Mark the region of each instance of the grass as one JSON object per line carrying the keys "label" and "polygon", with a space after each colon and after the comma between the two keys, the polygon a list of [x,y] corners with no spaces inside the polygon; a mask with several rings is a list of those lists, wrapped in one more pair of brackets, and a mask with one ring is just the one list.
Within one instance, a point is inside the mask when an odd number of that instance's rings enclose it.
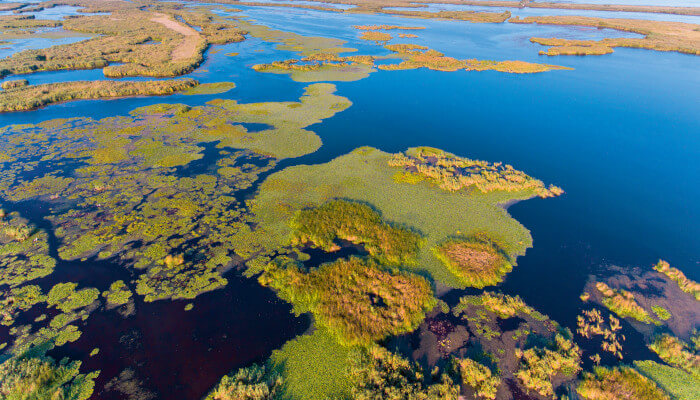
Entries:
{"label": "grass", "polygon": [[[421,271],[450,286],[461,287],[460,282],[435,255],[432,249],[449,238],[484,233],[501,244],[502,249],[513,260],[532,244],[528,230],[510,217],[500,204],[508,201],[531,198],[537,194],[532,189],[518,192],[494,191],[487,193],[443,190],[426,182],[411,184],[394,180],[396,168],[389,165],[393,155],[371,148],[360,148],[348,154],[341,156],[325,164],[289,167],[268,177],[261,185],[258,196],[250,203],[255,222],[262,230],[250,240],[271,251],[289,246],[292,233],[290,222],[299,210],[320,205],[330,200],[339,198],[368,204],[380,213],[384,220],[418,230],[424,239],[419,250],[416,266],[403,266],[412,271]],[[438,210],[434,204],[442,205]]]}
{"label": "grass", "polygon": [[330,264],[324,264],[316,270],[305,273],[293,265],[282,267],[272,265],[258,278],[261,283],[278,291],[278,296],[294,305],[294,309],[296,313],[310,312],[314,315],[317,325],[334,335],[342,345],[368,345],[375,341],[415,330],[425,317],[425,313],[433,309],[437,303],[428,282],[418,275],[383,270],[373,262],[353,257],[347,260],[341,259]]}
{"label": "grass", "polygon": [[498,246],[485,235],[477,235],[467,238],[450,239],[435,248],[435,254],[460,281],[464,286],[480,288],[497,284],[502,281],[504,276],[513,269],[509,259]]}
{"label": "grass", "polygon": [[673,51],[687,54],[700,55],[700,31],[697,24],[678,22],[629,19],[611,19],[575,16],[548,16],[520,18],[516,16],[508,21],[512,23],[587,26],[598,28],[606,28],[641,34],[645,38],[606,38],[599,41],[590,41],[559,39],[534,38],[530,41],[553,47],[541,54],[556,55],[605,54],[612,52],[615,47],[641,48],[662,51]]}
{"label": "grass", "polygon": [[391,25],[354,25],[353,28],[359,30],[368,30],[372,31],[379,30],[420,30],[427,29],[424,27],[409,26]]}
{"label": "grass", "polygon": [[659,358],[671,365],[682,369],[696,378],[700,380],[700,356],[688,344],[673,336],[667,334],[663,334],[654,340],[649,346],[651,350],[658,354]]}
{"label": "grass", "polygon": [[86,375],[78,373],[82,362],[78,361],[56,363],[51,357],[41,357],[19,356],[0,363],[0,397],[5,400],[86,400],[93,394],[94,380],[100,372],[94,372]]}
{"label": "grass", "polygon": [[46,301],[49,306],[55,306],[65,313],[69,313],[80,308],[86,307],[96,301],[100,294],[98,290],[93,288],[87,288],[76,291],[77,283],[71,282],[59,283],[53,286],[47,295]]}
{"label": "grass", "polygon": [[634,299],[634,295],[630,292],[623,289],[613,289],[603,282],[596,282],[596,288],[603,295],[602,304],[611,311],[623,318],[632,318],[638,321],[649,324],[660,324],[658,321],[654,320],[644,308]]}
{"label": "grass", "polygon": [[[621,342],[625,341],[625,336],[618,333],[621,328],[620,321],[612,315],[609,315],[609,322],[606,323],[600,312],[595,309],[581,311],[583,313],[577,317],[577,333],[582,336],[588,339],[597,336],[602,336],[601,345],[602,350],[609,352],[621,359],[623,358],[622,351],[622,346]],[[595,356],[599,361],[599,354]]]}
{"label": "grass", "polygon": [[689,279],[677,268],[671,267],[669,263],[663,260],[660,260],[654,267],[655,270],[664,275],[669,279],[677,283],[681,290],[692,295],[696,300],[700,301],[700,284]]}
{"label": "grass", "polygon": [[143,96],[166,95],[189,89],[194,91],[199,83],[192,79],[180,79],[176,80],[156,81],[125,81],[121,82],[108,80],[96,81],[77,81],[32,85],[18,86],[0,91],[0,112],[24,111],[31,110],[51,104],[68,101],[90,99],[99,99],[136,96]]}
{"label": "grass", "polygon": [[575,376],[580,370],[580,351],[578,347],[572,340],[568,339],[557,333],[554,343],[551,348],[545,347],[534,347],[523,351],[519,349],[516,350],[516,355],[520,360],[520,369],[514,374],[524,387],[537,393],[542,396],[549,397],[554,397],[554,388],[551,380],[558,376]]}
{"label": "grass", "polygon": [[256,364],[249,367],[239,369],[233,374],[224,376],[218,385],[207,396],[204,400],[258,400],[275,399],[279,393],[283,383],[281,376],[277,373],[268,371],[265,366],[260,366]]}
{"label": "grass", "polygon": [[585,373],[577,388],[577,392],[584,400],[625,400],[629,399],[642,400],[668,400],[671,398],[664,392],[651,380],[640,374],[631,367],[623,366],[613,368],[595,367],[593,373]]}
{"label": "grass", "polygon": [[283,379],[282,398],[313,400],[325,400],[329,398],[349,398],[351,393],[351,383],[349,379],[351,348],[342,345],[337,342],[334,336],[322,329],[317,329],[313,333],[301,336],[287,343],[279,350],[274,351],[270,359],[270,364],[272,369],[279,372]]}
{"label": "grass", "polygon": [[512,14],[508,11],[498,12],[457,11],[440,11],[436,12],[422,11],[410,11],[382,10],[385,13],[402,16],[424,18],[451,20],[467,21],[473,23],[500,23],[504,22],[510,18]]}
{"label": "grass", "polygon": [[190,89],[184,91],[183,94],[188,95],[202,95],[221,94],[233,89],[236,85],[232,82],[218,82],[214,83],[208,83],[200,84]]}
{"label": "grass", "polygon": [[650,360],[643,361],[635,361],[634,365],[638,372],[655,382],[656,384],[668,393],[673,400],[694,400],[700,398],[700,380],[699,378],[684,371],[682,369],[660,364]]}
{"label": "grass", "polygon": [[0,285],[7,285],[16,287],[30,281],[50,275],[55,268],[56,260],[49,255],[48,236],[46,232],[29,224],[16,213],[6,215],[4,211],[0,210]]}
{"label": "grass", "polygon": [[340,239],[363,245],[370,255],[378,259],[381,263],[391,265],[400,265],[406,263],[414,263],[421,239],[419,235],[406,228],[393,226],[382,220],[381,215],[365,204],[340,200],[333,200],[314,208],[300,210],[291,222],[294,237],[291,243],[300,245],[308,243],[328,251],[334,251],[339,249],[335,242]]}

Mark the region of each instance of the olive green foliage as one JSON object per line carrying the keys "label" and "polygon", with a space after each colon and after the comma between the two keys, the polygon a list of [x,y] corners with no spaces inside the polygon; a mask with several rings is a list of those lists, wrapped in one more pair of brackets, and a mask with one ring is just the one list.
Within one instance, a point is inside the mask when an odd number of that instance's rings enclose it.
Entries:
{"label": "olive green foliage", "polygon": [[634,366],[644,376],[652,380],[675,400],[694,400],[700,398],[700,378],[690,374],[681,369],[659,364],[653,361],[646,360],[644,361],[635,361]]}
{"label": "olive green foliage", "polygon": [[132,293],[126,285],[122,280],[118,280],[111,284],[109,290],[102,293],[102,296],[106,298],[108,304],[117,306],[118,305],[122,305],[127,303],[131,300]]}
{"label": "olive green foliage", "polygon": [[390,166],[402,168],[402,174],[397,175],[396,179],[403,180],[408,180],[414,183],[424,179],[446,191],[457,191],[465,189],[476,189],[484,193],[494,191],[520,192],[525,191],[541,197],[549,197],[558,195],[562,193],[561,189],[551,186],[548,190],[541,181],[533,178],[507,164],[500,163],[493,163],[461,157],[436,149],[424,147],[411,149],[405,153],[400,153],[393,156],[389,162]]}
{"label": "olive green foliage", "polygon": [[271,368],[280,372],[283,379],[281,398],[312,400],[325,400],[331,398],[349,398],[351,393],[351,385],[349,379],[349,373],[352,348],[342,345],[336,340],[336,336],[329,333],[323,329],[317,329],[311,334],[298,337],[288,342],[279,350],[274,351],[270,359]]}
{"label": "olive green foliage", "polygon": [[629,317],[644,323],[655,324],[660,324],[658,321],[654,320],[644,308],[634,299],[634,295],[629,291],[622,289],[614,289],[603,282],[597,282],[596,287],[603,297],[602,304],[611,311],[623,318]]}
{"label": "olive green foliage", "polygon": [[77,283],[70,282],[68,283],[59,283],[53,286],[51,290],[48,292],[46,301],[49,306],[55,306],[65,313],[69,313],[79,308],[85,307],[91,304],[99,298],[99,290],[92,288],[87,288],[76,291]]}
{"label": "olive green foliage", "polygon": [[374,262],[353,257],[322,265],[319,269],[304,273],[295,264],[283,267],[273,264],[259,277],[260,282],[277,290],[279,296],[293,304],[297,313],[312,312],[318,324],[336,336],[340,343],[350,345],[366,345],[389,336],[413,331],[425,317],[425,313],[437,304],[429,284],[423,277],[403,272],[395,272],[384,270]]}
{"label": "olive green foliage", "polygon": [[353,363],[350,374],[353,385],[352,398],[356,400],[429,400],[433,399],[458,400],[460,392],[459,385],[453,382],[450,376],[444,373],[438,376],[426,376],[420,366],[377,345],[354,353]]}
{"label": "olive green foliage", "polygon": [[17,288],[13,288],[8,290],[0,291],[0,317],[2,317],[1,325],[11,326],[14,322],[14,320],[20,312],[28,310],[37,304],[46,301],[46,298],[39,287],[35,285],[26,285]]}
{"label": "olive green foliage", "polygon": [[554,394],[554,389],[551,382],[552,379],[558,376],[574,376],[581,370],[580,365],[580,351],[578,347],[572,340],[567,338],[560,334],[557,334],[554,342],[550,347],[534,347],[524,351],[520,350],[516,350],[516,355],[520,360],[520,368],[515,375],[526,388],[544,396],[552,397]]}
{"label": "olive green foliage", "polygon": [[[190,298],[199,293],[226,285],[219,272],[231,266],[238,257],[246,259],[255,254],[254,242],[247,238],[253,234],[246,205],[234,196],[241,191],[248,190],[261,174],[275,166],[278,158],[301,156],[320,147],[320,138],[304,128],[351,106],[347,99],[334,95],[334,85],[320,84],[309,86],[299,102],[240,104],[234,101],[218,101],[214,104],[191,108],[183,105],[154,105],[135,110],[128,116],[106,118],[98,121],[87,118],[48,121],[35,125],[11,126],[2,130],[3,140],[0,144],[0,163],[4,162],[0,185],[4,197],[14,201],[38,199],[57,206],[48,218],[56,228],[55,233],[60,241],[59,255],[67,261],[96,255],[100,258],[117,257],[136,268],[147,270],[139,274],[136,291],[151,300],[173,297]],[[178,174],[178,169],[187,169],[189,163],[203,158],[203,143],[209,143],[218,153],[210,169],[197,174]],[[46,162],[51,166],[49,174],[24,180],[24,171],[35,168]],[[238,123],[260,123],[270,127],[258,132],[249,132]],[[167,264],[166,258],[181,256],[183,262]],[[31,242],[35,246],[44,242]]]}
{"label": "olive green foliage", "polygon": [[660,358],[671,365],[682,369],[700,379],[700,355],[697,354],[697,349],[694,349],[689,345],[676,337],[666,334],[657,337],[654,342],[649,345],[650,349],[659,355]]}
{"label": "olive green foliage", "polygon": [[224,93],[234,88],[235,88],[235,84],[231,82],[218,82],[214,83],[206,83],[197,85],[197,86],[183,92],[183,94],[188,95],[196,95],[217,94]]}
{"label": "olive green foliage", "polygon": [[[80,42],[41,49],[22,51],[0,61],[0,75],[21,74],[51,70],[104,68],[104,74],[109,77],[142,76],[171,77],[190,72],[203,61],[203,53],[211,43],[221,44],[244,40],[241,30],[208,12],[161,7],[161,12],[152,12],[137,8],[109,11],[107,15],[85,15],[63,21],[63,28],[69,31],[94,34],[94,38]],[[175,17],[181,17],[188,23],[201,28],[200,32],[177,21]],[[124,63],[119,65],[108,65],[111,63]]]}
{"label": "olive green foliage", "polygon": [[249,367],[237,370],[234,374],[224,376],[220,382],[213,391],[209,393],[205,400],[273,400],[279,394],[283,381],[280,375],[273,371],[266,371],[266,367],[255,364]]}
{"label": "olive green foliage", "polygon": [[453,314],[458,315],[473,306],[481,306],[486,310],[494,314],[502,319],[510,318],[519,315],[528,315],[532,316],[536,319],[542,319],[547,318],[526,304],[517,296],[513,297],[501,293],[485,292],[477,296],[463,296],[458,303],[453,309]]}
{"label": "olive green foliage", "polygon": [[419,235],[405,228],[392,226],[382,220],[381,216],[369,206],[359,203],[340,200],[336,200],[325,203],[318,207],[302,210],[292,219],[291,224],[293,231],[293,244],[299,244],[310,243],[327,251],[331,251],[337,248],[336,240],[341,239],[364,245],[369,254],[385,264],[394,265],[415,262],[415,257],[420,239]]}
{"label": "olive green foliage", "polygon": [[501,382],[501,378],[495,374],[486,366],[469,358],[455,361],[461,376],[463,384],[471,388],[474,392],[477,398],[484,399],[488,399],[492,400],[496,398],[498,388]]}
{"label": "olive green foliage", "polygon": [[489,238],[487,234],[477,234],[470,237],[449,239],[434,249],[435,254],[460,281],[464,286],[482,288],[500,283],[508,272],[512,271],[512,266],[507,255],[501,250],[499,245]]}
{"label": "olive green foliage", "polygon": [[661,390],[654,382],[640,374],[632,368],[624,366],[614,368],[595,367],[593,373],[584,373],[584,379],[578,384],[577,392],[584,400],[666,400],[670,399],[668,395]]}
{"label": "olive green foliage", "polygon": [[110,80],[94,81],[77,81],[18,86],[0,91],[0,112],[25,111],[56,103],[76,100],[110,98],[115,97],[165,95],[196,87],[197,81],[190,79],[177,79],[179,80],[129,81],[114,81]]}
{"label": "olive green foliage", "polygon": [[681,290],[694,296],[696,300],[700,301],[700,284],[689,279],[677,268],[671,267],[669,263],[663,260],[660,260],[654,267],[654,269],[678,284]]}
{"label": "olive green foliage", "polygon": [[254,219],[260,228],[259,234],[249,239],[271,255],[288,245],[293,231],[290,223],[300,210],[321,205],[331,200],[340,198],[368,204],[380,213],[384,220],[400,226],[412,226],[418,228],[423,236],[415,265],[403,265],[404,268],[421,271],[450,286],[463,286],[431,250],[436,246],[453,236],[469,236],[482,232],[500,244],[502,250],[512,259],[523,253],[532,243],[528,230],[510,217],[500,204],[508,201],[533,197],[533,192],[517,192],[495,191],[486,193],[461,191],[451,192],[423,183],[414,185],[394,180],[395,168],[388,165],[393,155],[371,148],[359,148],[328,163],[308,166],[304,165],[290,167],[271,175],[261,184],[258,195],[251,203]]}
{"label": "olive green foliage", "polygon": [[46,232],[37,229],[29,224],[16,213],[6,215],[4,211],[0,210],[0,285],[17,286],[29,281],[46,276],[52,273],[56,264],[56,260],[49,256],[48,238]]}
{"label": "olive green foliage", "polygon": [[4,400],[84,400],[89,398],[92,394],[94,386],[94,380],[100,372],[94,372],[86,375],[79,372],[81,361],[64,362],[56,363],[51,357],[39,357],[21,356],[4,361],[0,366],[0,397]]}
{"label": "olive green foliage", "polygon": [[3,81],[0,85],[1,88],[7,90],[5,89],[10,89],[14,88],[23,87],[28,85],[28,80],[24,79],[18,79],[16,80],[11,80]]}

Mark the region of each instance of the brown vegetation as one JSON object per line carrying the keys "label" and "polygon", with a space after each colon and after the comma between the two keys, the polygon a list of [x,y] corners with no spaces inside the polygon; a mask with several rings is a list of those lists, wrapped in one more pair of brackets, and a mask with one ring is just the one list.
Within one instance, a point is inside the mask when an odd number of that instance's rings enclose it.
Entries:
{"label": "brown vegetation", "polygon": [[528,24],[532,23],[554,25],[564,25],[587,26],[599,28],[606,28],[637,33],[646,36],[642,38],[608,38],[596,41],[532,38],[533,42],[554,46],[543,54],[554,55],[561,54],[565,55],[574,54],[603,54],[611,52],[613,47],[624,47],[650,49],[661,51],[674,51],[689,54],[700,55],[700,25],[680,22],[622,19],[610,19],[590,17],[570,16],[543,16],[539,17],[513,18],[508,22]]}
{"label": "brown vegetation", "polygon": [[375,31],[364,31],[360,37],[360,38],[364,40],[380,42],[386,42],[392,39],[391,35],[387,33]]}

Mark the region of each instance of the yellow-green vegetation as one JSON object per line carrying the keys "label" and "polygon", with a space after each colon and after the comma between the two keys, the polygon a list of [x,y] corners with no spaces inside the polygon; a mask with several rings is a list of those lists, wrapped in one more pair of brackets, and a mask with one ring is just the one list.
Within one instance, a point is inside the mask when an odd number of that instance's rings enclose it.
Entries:
{"label": "yellow-green vegetation", "polygon": [[[508,215],[500,205],[508,201],[532,198],[537,193],[533,190],[511,191],[495,190],[485,193],[478,191],[447,191],[426,182],[411,184],[395,179],[396,168],[389,165],[394,155],[371,148],[361,148],[327,163],[309,166],[302,165],[287,168],[270,176],[261,184],[258,196],[250,203],[255,222],[261,230],[248,240],[258,245],[262,255],[271,255],[291,244],[292,232],[291,222],[300,210],[321,205],[332,199],[342,199],[364,203],[378,211],[385,221],[402,226],[419,228],[422,238],[415,265],[401,265],[412,270],[423,271],[446,284],[459,287],[461,283],[436,256],[432,249],[454,236],[471,236],[481,232],[498,242],[502,250],[513,260],[530,246],[531,238],[528,231]],[[255,269],[265,264],[264,258],[248,264]],[[417,148],[408,153],[423,151]]]}
{"label": "yellow-green vegetation", "polygon": [[0,86],[2,89],[9,89],[21,87],[26,86],[28,85],[28,81],[25,79],[16,79],[18,80],[13,80],[3,81],[1,85]]}
{"label": "yellow-green vegetation", "polygon": [[700,301],[700,284],[689,279],[677,268],[671,267],[669,263],[663,260],[660,260],[654,267],[655,270],[677,283],[681,290],[694,296],[696,300]]}
{"label": "yellow-green vegetation", "polygon": [[485,292],[478,296],[463,296],[458,303],[453,309],[453,314],[458,315],[464,312],[472,306],[480,306],[502,319],[510,318],[520,314],[523,315],[529,315],[536,319],[544,319],[545,317],[522,301],[518,296],[513,297],[499,293],[491,292]]}
{"label": "yellow-green vegetation", "polygon": [[328,251],[334,251],[339,249],[336,241],[340,239],[363,245],[370,255],[378,259],[381,263],[391,265],[398,265],[415,262],[415,257],[419,248],[420,236],[406,228],[393,226],[385,222],[378,213],[366,204],[341,200],[332,200],[317,207],[300,210],[291,221],[293,233],[292,245],[310,244]]}
{"label": "yellow-green vegetation", "polygon": [[535,347],[524,350],[516,349],[516,357],[520,359],[520,368],[515,374],[523,386],[543,396],[553,397],[554,393],[554,388],[552,384],[552,379],[558,376],[569,376],[576,375],[580,370],[580,351],[577,345],[571,340],[566,338],[560,334],[556,334],[554,343],[549,347]]}
{"label": "yellow-green vegetation", "polygon": [[[37,199],[58,205],[69,203],[71,208],[59,207],[48,217],[56,228],[61,259],[72,260],[93,256],[101,258],[118,257],[139,269],[145,269],[138,278],[136,291],[150,300],[172,297],[191,298],[202,292],[220,287],[226,283],[219,273],[232,266],[235,257],[248,258],[255,254],[247,237],[253,232],[245,205],[235,197],[237,192],[249,189],[260,174],[274,167],[278,158],[295,157],[315,151],[320,145],[320,138],[305,128],[349,107],[350,101],[333,94],[335,87],[327,84],[310,85],[299,102],[281,102],[242,104],[229,100],[218,100],[206,105],[192,108],[182,105],[155,105],[135,110],[128,116],[108,118],[97,121],[87,118],[47,121],[40,124],[5,127],[0,149],[4,162],[0,185],[4,197],[13,201]],[[196,173],[186,174],[188,164],[204,158],[205,142],[215,153],[211,167]],[[48,173],[23,180],[24,171],[44,165],[50,166]],[[255,132],[249,132],[241,123],[263,124],[268,128]],[[34,247],[43,243],[31,241]]]}
{"label": "yellow-green vegetation", "polygon": [[654,304],[651,308],[654,313],[660,320],[665,321],[671,318],[672,316],[671,314],[668,310],[661,306],[655,305]]}
{"label": "yellow-green vegetation", "polygon": [[602,336],[601,346],[602,350],[609,352],[621,359],[623,358],[622,353],[622,343],[626,337],[618,332],[621,329],[620,320],[609,314],[609,323],[606,323],[600,312],[595,309],[581,311],[583,313],[577,317],[577,333],[582,336],[589,339],[596,336]]}
{"label": "yellow-green vegetation", "polygon": [[437,149],[423,147],[411,149],[407,152],[395,154],[389,162],[390,166],[403,169],[396,176],[397,180],[415,183],[425,180],[447,191],[458,191],[466,189],[476,189],[484,193],[495,191],[516,192],[530,192],[534,195],[544,198],[557,196],[563,193],[563,190],[553,185],[546,189],[543,182],[529,176],[523,172],[515,169],[510,164],[494,163],[457,156]]}
{"label": "yellow-green vegetation", "polygon": [[422,18],[429,18],[466,21],[474,23],[500,23],[504,22],[510,18],[512,14],[508,11],[498,12],[457,11],[440,11],[436,12],[422,11],[409,11],[385,10],[383,11],[395,15]]}
{"label": "yellow-green vegetation", "polygon": [[293,59],[282,61],[277,61],[266,64],[259,64],[252,66],[256,71],[261,72],[284,74],[290,74],[291,79],[298,82],[341,81],[353,81],[366,78],[371,72],[375,71],[374,66],[375,57],[369,56],[340,56],[335,53],[316,53],[299,59]]}
{"label": "yellow-green vegetation", "polygon": [[183,94],[188,95],[207,95],[224,93],[236,87],[233,82],[217,82],[215,83],[208,83],[200,84],[190,89],[183,92]]}
{"label": "yellow-green vegetation", "polygon": [[49,255],[48,238],[46,232],[30,225],[16,213],[7,214],[0,208],[0,285],[17,286],[29,281],[46,276],[52,273],[57,261]]}
{"label": "yellow-green vegetation", "polygon": [[681,369],[659,364],[649,359],[644,361],[635,361],[634,366],[644,376],[652,380],[675,400],[694,400],[700,398],[700,378],[690,374]]}
{"label": "yellow-green vegetation", "polygon": [[13,325],[16,317],[22,312],[28,310],[37,304],[44,302],[46,298],[39,287],[35,285],[27,285],[16,288],[14,288],[0,292],[0,317],[2,317],[1,324],[7,326]]}
{"label": "yellow-green vegetation", "polygon": [[54,103],[77,100],[140,96],[166,95],[189,89],[196,90],[198,82],[192,79],[178,79],[176,80],[141,81],[113,81],[109,80],[93,81],[77,81],[32,85],[17,86],[0,91],[0,112],[23,111],[31,110]]}
{"label": "yellow-green vegetation", "polygon": [[59,283],[53,286],[51,290],[48,292],[46,300],[49,306],[54,306],[65,313],[69,313],[79,308],[85,307],[91,304],[98,299],[100,293],[97,289],[91,288],[86,288],[76,291],[77,283],[71,282],[66,283]]}
{"label": "yellow-green vegetation", "polygon": [[497,284],[502,281],[504,276],[513,269],[507,256],[494,241],[490,240],[486,234],[478,234],[471,237],[454,239],[450,239],[436,247],[435,254],[460,281],[465,286],[480,288]]}
{"label": "yellow-green vegetation", "polygon": [[496,374],[492,372],[490,368],[472,359],[466,358],[457,360],[457,365],[463,384],[471,388],[477,398],[495,400],[497,391],[501,383],[501,378]]}
{"label": "yellow-green vegetation", "polygon": [[424,27],[407,26],[391,25],[386,25],[354,25],[353,28],[359,30],[367,30],[371,31],[382,30],[420,30],[427,29]]}
{"label": "yellow-green vegetation", "polygon": [[700,25],[681,22],[643,20],[631,19],[609,19],[592,17],[572,16],[541,16],[520,18],[516,16],[508,21],[512,23],[587,26],[599,28],[606,28],[641,34],[645,38],[606,38],[598,41],[537,38],[532,38],[533,42],[553,47],[540,54],[558,55],[606,54],[612,52],[614,47],[624,47],[650,49],[661,51],[674,51],[689,54],[700,55]]}
{"label": "yellow-green vegetation", "polygon": [[391,35],[387,33],[375,31],[364,31],[360,37],[363,40],[379,42],[386,42],[392,39]]}
{"label": "yellow-green vegetation", "polygon": [[[103,68],[104,74],[109,77],[142,76],[171,77],[190,72],[203,61],[203,53],[210,44],[221,44],[244,40],[243,32],[231,24],[208,11],[197,11],[161,5],[158,13],[135,7],[108,11],[108,15],[87,15],[66,19],[62,25],[66,30],[97,35],[91,39],[75,43],[34,50],[24,50],[0,61],[0,76],[66,69],[86,69]],[[192,26],[200,27],[200,31],[195,30]],[[175,18],[181,18],[185,23],[180,22]],[[123,63],[119,65],[109,65],[112,63]]]}
{"label": "yellow-green vegetation", "polygon": [[631,367],[622,366],[614,368],[595,367],[593,373],[584,373],[584,377],[578,386],[577,393],[586,400],[670,400],[670,397],[664,392],[651,380],[640,374]]}
{"label": "yellow-green vegetation", "polygon": [[132,297],[132,293],[126,285],[122,280],[118,280],[111,284],[109,290],[102,293],[102,296],[106,298],[108,304],[114,306],[119,306],[128,303]]}
{"label": "yellow-green vegetation", "polygon": [[435,376],[429,376],[416,364],[377,345],[354,352],[350,374],[350,378],[353,384],[351,399],[359,400],[398,400],[402,399],[419,400],[439,399],[444,400],[458,400],[460,392],[459,384],[454,383],[450,376],[445,373]]}
{"label": "yellow-green vegetation", "polygon": [[100,371],[87,374],[79,374],[81,361],[62,361],[58,363],[50,357],[37,357],[29,355],[25,355],[8,359],[0,364],[0,398],[8,400],[86,400],[92,395],[95,379]]}
{"label": "yellow-green vegetation", "polygon": [[635,299],[632,293],[623,289],[614,289],[603,282],[597,282],[595,286],[602,295],[602,304],[611,311],[623,318],[629,317],[641,322],[649,324],[659,324],[659,322],[653,319],[649,314]]}
{"label": "yellow-green vegetation", "polygon": [[224,376],[217,386],[207,396],[204,400],[272,400],[276,398],[281,391],[283,381],[280,375],[273,371],[266,371],[266,367],[255,364],[249,367],[239,369],[233,374]]}
{"label": "yellow-green vegetation", "polygon": [[366,345],[389,336],[413,331],[423,320],[426,312],[430,311],[437,304],[429,284],[424,278],[409,273],[384,270],[374,262],[353,257],[322,265],[319,269],[304,273],[296,265],[278,266],[274,264],[270,265],[259,279],[262,284],[277,289],[279,297],[293,303],[295,312],[299,313],[310,312],[314,315],[316,323],[334,335],[341,344],[350,345]]}
{"label": "yellow-green vegetation", "polygon": [[659,355],[659,357],[667,363],[673,366],[678,367],[693,375],[696,379],[700,379],[700,355],[696,354],[698,349],[692,349],[688,344],[673,336],[666,334],[657,337],[654,342],[649,345],[650,349]]}
{"label": "yellow-green vegetation", "polygon": [[281,398],[313,400],[325,400],[331,398],[350,398],[352,387],[350,380],[351,354],[354,350],[349,347],[339,344],[335,336],[322,329],[317,329],[311,334],[298,337],[288,342],[279,350],[274,351],[270,359],[270,370],[279,371],[283,379],[282,392]]}

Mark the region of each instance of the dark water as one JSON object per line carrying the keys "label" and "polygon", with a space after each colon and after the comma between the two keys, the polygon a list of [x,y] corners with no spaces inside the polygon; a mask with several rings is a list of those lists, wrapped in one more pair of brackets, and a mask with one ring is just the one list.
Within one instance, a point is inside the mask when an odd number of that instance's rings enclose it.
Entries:
{"label": "dark water", "polygon": [[[272,27],[302,34],[343,38],[364,54],[380,54],[379,47],[358,40],[353,24],[414,24],[427,27],[413,43],[426,44],[453,57],[544,62],[574,67],[575,71],[556,71],[528,76],[493,72],[439,72],[426,70],[377,72],[362,81],[337,84],[338,94],[349,98],[354,106],[312,128],[325,142],[315,154],[281,162],[280,166],[324,162],[364,144],[393,152],[420,145],[434,146],[471,158],[506,162],[538,178],[563,187],[567,194],[555,199],[534,199],[511,206],[508,211],[533,233],[534,244],[501,286],[506,293],[519,294],[527,303],[573,330],[576,317],[583,305],[578,298],[589,275],[605,264],[649,268],[661,257],[699,281],[700,217],[695,203],[700,194],[700,167],[700,59],[694,56],[632,49],[616,49],[614,55],[548,58],[536,55],[541,47],[528,42],[530,36],[556,36],[582,39],[633,35],[596,29],[414,20],[380,16],[328,14],[304,10],[247,8],[245,13]],[[228,273],[228,288],[197,297],[192,311],[184,312],[185,301],[145,303],[137,302],[135,315],[124,319],[112,310],[92,314],[79,341],[59,350],[85,360],[84,370],[102,369],[95,398],[120,398],[116,393],[102,391],[103,384],[127,367],[132,367],[147,389],[161,398],[198,398],[228,370],[266,357],[270,351],[306,329],[308,321],[291,317],[288,307],[256,283]],[[190,76],[203,82],[234,81],[238,88],[223,94],[72,102],[32,112],[0,115],[0,125],[37,122],[58,117],[124,115],[136,107],[164,102],[181,102],[197,106],[215,98],[232,98],[241,102],[297,100],[306,85],[291,81],[286,75],[260,74],[249,68],[254,64],[295,57],[293,53],[276,50],[273,45],[253,39],[223,47]],[[97,78],[100,70],[45,73],[30,77],[30,82]],[[626,329],[625,351],[632,359],[649,356],[640,336]],[[101,347],[98,357],[85,358],[94,347]],[[241,55],[228,58],[227,52],[237,52]]]}

